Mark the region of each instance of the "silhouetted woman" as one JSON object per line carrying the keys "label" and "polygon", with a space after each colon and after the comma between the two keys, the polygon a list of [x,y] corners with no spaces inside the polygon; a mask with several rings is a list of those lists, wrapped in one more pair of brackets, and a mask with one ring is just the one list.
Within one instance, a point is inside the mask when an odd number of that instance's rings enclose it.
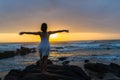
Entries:
{"label": "silhouetted woman", "polygon": [[41,40],[38,50],[39,48],[40,58],[41,62],[40,60],[41,63],[41,72],[43,73],[47,71],[47,62],[50,51],[50,45],[49,40],[49,36],[52,34],[63,32],[70,32],[67,30],[63,30],[51,31],[47,31],[47,24],[46,23],[42,23],[41,27],[41,31],[43,32],[21,32],[19,33],[20,35],[27,34],[40,35],[41,39]]}

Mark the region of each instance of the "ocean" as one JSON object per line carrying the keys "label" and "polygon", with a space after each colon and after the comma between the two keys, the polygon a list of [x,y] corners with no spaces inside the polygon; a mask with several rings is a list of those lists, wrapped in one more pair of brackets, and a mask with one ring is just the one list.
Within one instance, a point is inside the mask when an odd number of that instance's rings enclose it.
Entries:
{"label": "ocean", "polygon": [[[85,60],[99,61],[108,62],[114,62],[114,61],[119,63],[120,61],[120,40],[93,40],[89,41],[77,41],[65,42],[61,42],[51,43],[51,50],[49,58],[54,62],[60,64],[62,63],[59,60],[58,62],[58,57],[67,57],[66,61],[67,60],[71,62],[81,62]],[[20,56],[20,55],[14,57],[2,59],[0,59],[0,73],[11,70],[12,69],[23,69],[27,66],[31,64],[34,64],[37,60],[41,59],[39,57],[39,53],[37,52],[33,53],[31,53],[24,56]],[[22,46],[30,48],[38,48],[39,43],[1,43],[0,46],[0,53],[4,52],[5,51],[14,51]]]}

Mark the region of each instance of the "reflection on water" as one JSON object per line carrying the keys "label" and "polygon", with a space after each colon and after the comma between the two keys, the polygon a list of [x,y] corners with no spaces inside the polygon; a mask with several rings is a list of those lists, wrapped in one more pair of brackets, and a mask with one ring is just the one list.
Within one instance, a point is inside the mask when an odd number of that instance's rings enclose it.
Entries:
{"label": "reflection on water", "polygon": [[50,57],[63,57],[63,56],[67,57],[74,56],[76,54],[64,53],[60,53],[52,52],[51,54],[50,52]]}

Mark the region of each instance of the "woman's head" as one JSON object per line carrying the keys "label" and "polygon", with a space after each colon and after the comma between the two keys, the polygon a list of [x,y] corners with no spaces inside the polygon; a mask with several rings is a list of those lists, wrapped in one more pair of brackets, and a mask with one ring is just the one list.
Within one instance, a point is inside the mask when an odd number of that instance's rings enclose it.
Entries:
{"label": "woman's head", "polygon": [[46,32],[47,30],[47,24],[46,23],[42,23],[41,27],[41,31]]}

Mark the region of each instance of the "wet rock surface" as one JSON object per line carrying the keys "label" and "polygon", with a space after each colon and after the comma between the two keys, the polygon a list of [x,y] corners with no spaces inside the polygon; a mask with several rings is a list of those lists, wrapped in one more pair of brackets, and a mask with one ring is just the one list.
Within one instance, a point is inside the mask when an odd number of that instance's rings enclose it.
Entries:
{"label": "wet rock surface", "polygon": [[94,76],[98,77],[100,79],[104,79],[106,75],[107,73],[108,75],[108,73],[113,75],[119,78],[119,79],[108,79],[111,80],[120,80],[120,69],[120,65],[113,63],[112,63],[108,65],[101,63],[86,63],[84,66],[85,69],[89,70],[89,72],[94,72]]}
{"label": "wet rock surface", "polygon": [[25,69],[21,71],[22,70],[18,70],[14,69],[9,72],[5,77],[4,80],[91,80],[90,78],[80,67],[72,65],[57,65],[53,64],[49,61],[50,63],[48,64],[47,73],[42,74],[40,69],[41,69],[39,64],[38,66],[39,61],[37,62],[35,62],[37,63],[26,67]]}

